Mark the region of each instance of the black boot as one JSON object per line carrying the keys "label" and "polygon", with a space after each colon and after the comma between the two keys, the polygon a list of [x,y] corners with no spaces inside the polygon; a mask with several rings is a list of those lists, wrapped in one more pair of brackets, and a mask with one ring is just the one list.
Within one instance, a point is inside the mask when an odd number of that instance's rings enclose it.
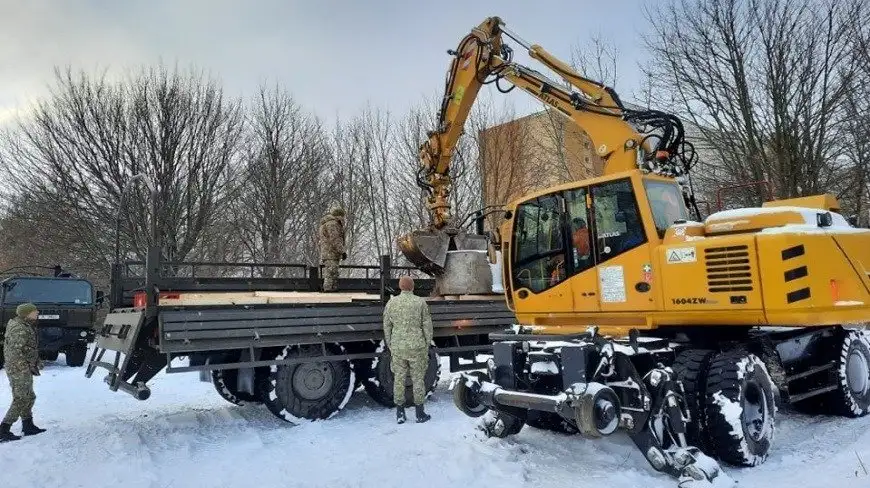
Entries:
{"label": "black boot", "polygon": [[10,432],[11,425],[4,423],[0,423],[0,443],[17,440],[21,437],[16,435]]}
{"label": "black boot", "polygon": [[405,408],[404,406],[397,406],[396,414],[397,422],[398,424],[402,424],[406,421]]}
{"label": "black boot", "polygon": [[22,422],[23,426],[22,433],[26,436],[36,435],[46,431],[46,429],[38,428],[33,422],[32,418],[22,418]]}
{"label": "black boot", "polygon": [[421,423],[425,422],[431,419],[431,416],[424,412],[424,407],[421,403],[421,405],[415,405],[416,411],[416,422]]}

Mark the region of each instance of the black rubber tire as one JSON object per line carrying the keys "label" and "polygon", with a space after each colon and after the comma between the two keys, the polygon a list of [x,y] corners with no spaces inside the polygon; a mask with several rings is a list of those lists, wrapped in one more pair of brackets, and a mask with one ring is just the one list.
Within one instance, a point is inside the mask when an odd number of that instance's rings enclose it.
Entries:
{"label": "black rubber tire", "polygon": [[[867,373],[870,368],[870,343],[866,334],[856,330],[844,330],[836,366],[837,382],[838,388],[827,395],[824,402],[827,406],[828,413],[853,418],[861,417],[870,413],[870,377]],[[850,378],[849,358],[856,355],[852,360],[863,361],[864,377],[858,377]],[[861,385],[861,391],[855,391],[850,385],[850,379],[855,384]],[[853,376],[856,371],[852,371]]]}
{"label": "black rubber tire", "polygon": [[[484,419],[483,426],[484,431],[489,437],[502,438],[518,434],[522,429],[525,424],[525,420],[521,418],[502,412],[496,411],[492,411],[492,415]],[[503,423],[503,429],[496,428],[496,423],[500,421]]]}
{"label": "black rubber tire", "polygon": [[83,343],[78,343],[67,347],[65,353],[67,366],[72,367],[80,367],[84,365],[87,354],[87,344]]}
{"label": "black rubber tire", "polygon": [[705,451],[709,448],[710,441],[706,427],[706,377],[710,361],[714,351],[701,349],[688,349],[680,352],[676,357],[672,368],[678,380],[682,383],[685,394],[684,398],[691,416],[691,421],[687,427],[686,436],[688,444]]}
{"label": "black rubber tire", "polygon": [[39,354],[40,359],[44,360],[45,361],[55,361],[57,360],[59,355],[59,351],[41,351]]}
{"label": "black rubber tire", "polygon": [[[469,389],[462,378],[458,378],[453,390],[453,395],[454,405],[462,412],[468,416],[474,418],[482,416],[488,411],[488,407],[482,404],[470,400],[468,396]],[[488,381],[489,377],[486,373],[478,371],[473,371],[466,374],[476,377],[480,381]]]}
{"label": "black rubber tire", "polygon": [[[243,406],[249,404],[262,404],[259,395],[238,391],[232,385],[236,385],[239,369],[225,369],[223,370],[212,370],[212,382],[217,392],[222,398],[231,403],[236,405]],[[254,389],[257,390],[259,383],[256,377],[263,377],[255,371],[255,380]]]}
{"label": "black rubber tire", "polygon": [[[352,395],[355,376],[352,363],[346,360],[326,361],[319,361],[315,359],[322,356],[320,347],[311,345],[285,347],[277,359],[304,357],[313,358],[310,362],[287,365],[275,365],[270,367],[268,378],[260,383],[260,398],[270,411],[278,418],[291,423],[297,424],[309,421],[324,420],[333,416],[343,409]],[[293,380],[303,380],[296,373],[301,374],[316,367],[322,374],[318,379],[322,379],[326,389],[320,397],[306,398],[294,387]],[[343,354],[345,349],[338,344],[328,347],[336,354]]]}
{"label": "black rubber tire", "polygon": [[[764,462],[767,458],[775,436],[776,405],[775,396],[775,386],[762,360],[755,355],[741,350],[716,353],[711,359],[707,375],[706,394],[706,430],[710,438],[709,454],[732,465],[741,466],[755,466]],[[756,412],[762,415],[755,423],[759,431],[756,437],[748,430],[747,423]]]}
{"label": "black rubber tire", "polygon": [[578,433],[578,429],[573,425],[557,414],[550,412],[545,412],[533,410],[529,410],[525,422],[529,426],[538,429],[567,434],[574,434]]}
{"label": "black rubber tire", "polygon": [[363,387],[366,381],[372,377],[373,373],[373,366],[374,358],[368,358],[366,359],[359,359],[353,360],[355,375],[355,380],[354,391],[356,391]]}
{"label": "black rubber tire", "polygon": [[[390,366],[391,356],[389,349],[383,347],[378,349],[380,356],[374,360],[372,367],[374,373],[363,382],[366,391],[373,400],[385,407],[392,408],[396,407],[393,397],[393,385],[394,377]],[[427,399],[433,393],[440,379],[440,369],[439,358],[433,347],[429,349],[429,363],[425,377],[427,388]],[[414,405],[412,386],[409,376],[406,380],[406,405]]]}

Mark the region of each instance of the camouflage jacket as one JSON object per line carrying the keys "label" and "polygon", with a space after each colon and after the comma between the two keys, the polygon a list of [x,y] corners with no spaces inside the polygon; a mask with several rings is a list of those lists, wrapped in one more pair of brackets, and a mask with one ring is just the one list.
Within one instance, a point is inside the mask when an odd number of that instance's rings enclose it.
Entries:
{"label": "camouflage jacket", "polygon": [[345,250],[344,221],[342,218],[332,215],[328,215],[321,220],[319,231],[319,243],[321,260],[340,260]]}
{"label": "camouflage jacket", "polygon": [[386,343],[391,351],[413,351],[428,350],[433,337],[433,325],[428,306],[424,299],[408,291],[402,291],[399,295],[391,298],[386,304],[383,317],[383,327]]}
{"label": "camouflage jacket", "polygon": [[9,372],[24,372],[29,371],[38,366],[39,357],[38,354],[38,337],[36,323],[32,324],[19,317],[14,317],[7,323],[4,342],[4,352],[6,367]]}

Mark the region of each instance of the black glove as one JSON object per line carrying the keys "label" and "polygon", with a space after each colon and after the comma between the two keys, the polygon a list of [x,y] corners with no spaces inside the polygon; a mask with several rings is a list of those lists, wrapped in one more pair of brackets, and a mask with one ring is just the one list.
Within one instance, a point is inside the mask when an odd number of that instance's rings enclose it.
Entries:
{"label": "black glove", "polygon": [[344,253],[342,255],[342,260],[346,260],[347,259],[347,255],[348,254]]}

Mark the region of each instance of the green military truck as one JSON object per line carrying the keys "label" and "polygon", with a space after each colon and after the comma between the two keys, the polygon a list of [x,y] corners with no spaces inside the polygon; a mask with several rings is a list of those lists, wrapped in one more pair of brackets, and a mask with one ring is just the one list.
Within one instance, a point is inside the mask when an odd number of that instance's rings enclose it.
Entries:
{"label": "green military truck", "polygon": [[[17,306],[22,303],[33,302],[39,309],[39,351],[41,359],[56,360],[61,352],[65,353],[67,366],[80,367],[85,363],[88,344],[94,341],[94,327],[97,309],[103,298],[102,292],[95,291],[91,282],[63,271],[58,267],[53,267],[54,275],[44,276],[22,272],[20,267],[0,274],[0,334],[0,345],[3,341],[7,322],[15,315]],[[4,366],[2,346],[0,346],[0,369]]]}

